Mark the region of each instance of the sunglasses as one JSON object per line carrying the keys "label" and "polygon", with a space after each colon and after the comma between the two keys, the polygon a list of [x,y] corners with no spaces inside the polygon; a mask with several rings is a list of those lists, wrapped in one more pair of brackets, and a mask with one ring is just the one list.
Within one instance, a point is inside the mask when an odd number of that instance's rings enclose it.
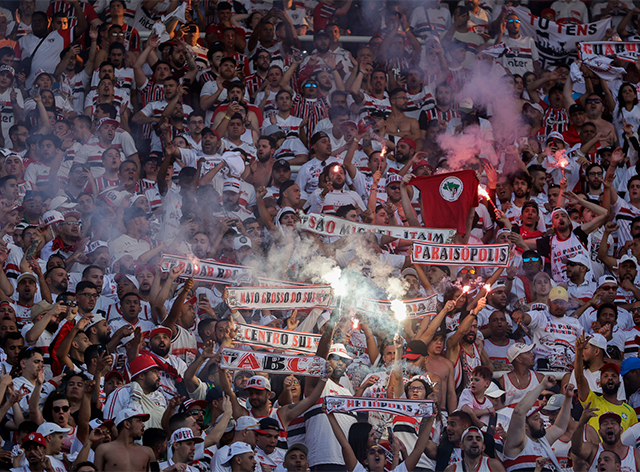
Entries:
{"label": "sunglasses", "polygon": [[317,84],[313,83],[308,83],[304,85],[304,88],[317,88]]}
{"label": "sunglasses", "polygon": [[390,185],[386,188],[393,190],[399,190],[400,188],[400,186],[394,185]]}
{"label": "sunglasses", "polygon": [[385,451],[383,448],[379,447],[373,447],[375,448],[370,448],[368,451],[368,453],[385,455]]}
{"label": "sunglasses", "polygon": [[544,399],[548,400],[554,395],[552,394],[541,394],[540,396],[539,394],[538,400],[540,401]]}
{"label": "sunglasses", "polygon": [[191,416],[204,415],[204,412],[206,412],[202,409],[192,409],[194,410],[189,410],[187,413]]}
{"label": "sunglasses", "polygon": [[70,406],[66,405],[67,406],[56,406],[52,407],[52,411],[55,413],[60,413],[60,411],[67,413],[70,409]]}
{"label": "sunglasses", "polygon": [[523,262],[536,262],[541,260],[541,258],[536,256],[532,256],[532,257],[523,258]]}
{"label": "sunglasses", "polygon": [[474,269],[463,269],[458,273],[463,274],[469,274],[474,275],[476,274],[476,270]]}
{"label": "sunglasses", "polygon": [[507,23],[515,23],[519,24],[521,23],[520,20],[515,19],[517,20],[515,20],[511,19],[513,20],[508,20]]}
{"label": "sunglasses", "polygon": [[601,103],[601,99],[587,99],[586,102],[587,104],[591,104],[595,103],[596,104]]}
{"label": "sunglasses", "polygon": [[328,357],[328,360],[338,361],[342,362],[346,364],[348,360],[337,355],[333,354]]}

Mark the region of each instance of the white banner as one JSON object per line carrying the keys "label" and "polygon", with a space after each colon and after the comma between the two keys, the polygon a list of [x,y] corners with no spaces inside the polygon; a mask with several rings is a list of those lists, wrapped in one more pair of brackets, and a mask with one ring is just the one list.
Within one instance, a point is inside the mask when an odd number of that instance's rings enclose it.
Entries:
{"label": "white banner", "polygon": [[422,243],[414,242],[411,254],[412,263],[433,265],[462,266],[508,267],[511,257],[511,253],[509,249],[509,244],[475,245],[449,245]]}
{"label": "white banner", "polygon": [[327,413],[338,412],[346,413],[350,412],[371,411],[375,411],[413,417],[428,417],[434,415],[434,402],[430,400],[412,400],[400,399],[392,400],[357,397],[331,396],[327,396],[323,398]]}
{"label": "white banner", "polygon": [[326,236],[344,236],[357,233],[370,232],[395,238],[416,241],[425,241],[443,243],[450,242],[456,233],[456,229],[434,229],[398,226],[386,226],[357,223],[333,216],[321,214],[312,213],[307,215],[301,215],[300,221],[297,224],[297,228]]}
{"label": "white banner", "polygon": [[299,352],[315,354],[317,350],[319,342],[321,336],[316,334],[293,331],[261,326],[235,323],[238,328],[238,332],[233,341],[234,344],[240,344]]}
{"label": "white banner", "polygon": [[585,24],[559,24],[533,15],[528,11],[521,8],[506,8],[516,13],[521,21],[520,35],[533,37],[538,50],[541,64],[543,68],[553,65],[564,64],[570,56],[577,57],[576,45],[580,42],[588,42],[599,41],[604,38],[606,30],[611,27],[611,18],[603,19],[593,23]]}
{"label": "white banner", "polygon": [[599,41],[597,42],[581,42],[578,46],[579,58],[582,60],[591,59],[600,56],[615,57],[628,62],[635,63],[640,49],[640,43],[634,42]]}
{"label": "white banner", "polygon": [[296,375],[315,377],[324,377],[326,370],[326,360],[316,356],[291,356],[255,351],[247,351],[224,348],[221,353],[222,359],[219,367],[230,370],[244,370],[262,372],[267,372],[275,374]]}
{"label": "white banner", "polygon": [[[437,293],[424,298],[402,300],[406,308],[406,319],[416,319],[435,314],[437,313],[437,302],[438,304]],[[358,310],[375,316],[380,314],[394,316],[394,314],[391,309],[391,301],[366,298],[356,298],[354,307]]]}
{"label": "white banner", "polygon": [[309,285],[307,286],[281,287],[236,287],[227,289],[226,304],[233,309],[299,309],[321,307],[325,308],[330,306],[332,298],[331,286],[327,285]]}
{"label": "white banner", "polygon": [[178,266],[184,269],[180,277],[185,278],[189,278],[193,277],[195,281],[202,281],[232,284],[247,283],[251,281],[250,267],[222,263],[217,261],[164,254],[162,259],[161,268],[161,272],[168,272],[174,267]]}

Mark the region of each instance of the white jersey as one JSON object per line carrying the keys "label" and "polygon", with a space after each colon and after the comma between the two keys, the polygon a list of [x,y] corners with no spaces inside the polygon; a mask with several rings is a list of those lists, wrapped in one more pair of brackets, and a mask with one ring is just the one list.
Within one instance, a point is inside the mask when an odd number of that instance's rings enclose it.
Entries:
{"label": "white jersey", "polygon": [[502,376],[506,396],[505,405],[509,407],[514,408],[524,397],[527,393],[537,387],[540,383],[535,372],[531,370],[529,370],[530,377],[527,385],[521,388],[516,387],[507,373]]}
{"label": "white jersey", "polygon": [[[630,446],[626,446],[627,450],[625,456],[620,456],[621,464],[620,472],[638,472],[636,466],[636,458],[635,456],[636,452],[635,448]],[[589,472],[597,472],[598,470],[597,465],[598,459],[600,455],[604,450],[602,443],[598,444],[598,450],[589,469]]]}
{"label": "white jersey", "polygon": [[[536,459],[539,457],[549,457],[552,463],[557,461],[557,460],[546,438],[542,438],[537,441],[534,441],[528,437],[526,437],[526,442],[523,449],[518,456],[512,458],[505,455],[503,463],[507,472],[526,471],[534,470],[536,465]],[[549,464],[544,470],[553,470],[553,464]]]}
{"label": "white jersey", "polygon": [[552,449],[562,469],[562,472],[573,472],[573,466],[571,458],[569,456],[569,451],[571,447],[571,440],[564,442],[559,439],[554,442]]}
{"label": "white jersey", "polygon": [[551,266],[553,279],[558,283],[566,284],[568,280],[566,276],[566,265],[564,261],[568,258],[573,257],[578,254],[582,254],[589,259],[589,254],[587,249],[579,238],[575,235],[575,231],[572,231],[571,235],[565,240],[560,240],[555,234],[551,238]]}
{"label": "white jersey", "polygon": [[175,325],[177,332],[176,336],[171,339],[171,355],[172,355],[182,360],[186,365],[190,365],[194,361],[198,354],[196,338],[193,333],[177,325]]}
{"label": "white jersey", "polygon": [[537,360],[545,358],[548,362],[548,368],[552,370],[566,371],[569,366],[573,366],[575,355],[575,340],[582,332],[582,328],[578,320],[567,316],[559,317],[552,316],[548,311],[532,311],[528,313],[531,317],[531,322],[528,327],[531,331],[533,335],[533,340],[536,345],[534,351]]}
{"label": "white jersey", "polygon": [[[481,456],[481,460],[477,469],[473,472],[492,472],[492,471],[488,463],[489,457],[485,456]],[[459,461],[454,464],[455,466],[454,472],[467,472],[466,468],[463,463],[463,461]]]}
{"label": "white jersey", "polygon": [[[344,465],[344,461],[340,445],[335,437],[326,415],[322,410],[322,403],[319,402],[305,413],[305,420],[306,434],[305,441],[309,451],[307,458],[310,468],[320,464],[335,464]],[[351,392],[344,387],[330,380],[328,380],[322,393],[322,397],[331,395],[344,396],[352,396]],[[351,425],[357,422],[356,418],[350,415],[338,413],[336,418],[345,435],[348,435]]]}

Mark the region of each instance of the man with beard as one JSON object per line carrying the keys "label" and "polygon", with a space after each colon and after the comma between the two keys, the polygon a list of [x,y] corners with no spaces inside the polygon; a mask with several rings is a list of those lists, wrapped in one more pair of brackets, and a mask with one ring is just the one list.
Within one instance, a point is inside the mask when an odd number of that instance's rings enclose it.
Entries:
{"label": "man with beard", "polygon": [[460,319],[460,324],[455,332],[451,335],[447,341],[446,357],[454,364],[454,375],[455,387],[457,391],[467,387],[470,378],[471,370],[480,365],[492,366],[491,361],[484,350],[482,341],[476,342],[478,327],[477,315],[486,306],[486,298],[481,298],[475,308]]}
{"label": "man with beard", "polygon": [[[233,390],[225,369],[219,369],[220,386],[230,399],[233,406],[234,417],[249,416],[258,420],[269,417],[277,421],[279,428],[279,439],[276,446],[286,450],[287,429],[290,423],[312,407],[317,404],[330,378],[334,379],[336,375],[330,360],[324,379],[320,379],[307,397],[297,403],[281,407],[276,409],[271,407],[271,400],[273,396],[270,381],[263,376],[255,375],[247,381],[246,391],[251,409],[247,410],[237,400],[237,395]],[[340,378],[346,370],[337,368]]]}
{"label": "man with beard", "polygon": [[578,397],[585,410],[591,408],[595,409],[595,414],[589,416],[586,420],[594,429],[598,430],[599,422],[598,418],[608,412],[617,413],[622,419],[622,431],[626,430],[638,422],[637,416],[633,408],[625,402],[618,399],[618,391],[621,385],[620,374],[620,368],[617,364],[610,362],[603,364],[600,370],[600,385],[602,389],[602,395],[597,395],[591,388],[585,375],[583,362],[584,358],[583,352],[587,344],[586,338],[582,334],[575,342],[576,355],[575,359],[574,372],[577,385]]}
{"label": "man with beard", "polygon": [[355,102],[360,108],[359,113],[361,118],[366,116],[377,110],[387,114],[391,113],[392,109],[389,97],[385,91],[387,84],[387,76],[385,70],[377,69],[372,72],[369,87],[369,91],[361,91],[361,87],[364,74],[363,70],[359,70],[352,84],[350,91]]}
{"label": "man with beard", "polygon": [[37,140],[36,154],[37,160],[28,165],[25,172],[24,179],[32,188],[45,191],[49,190],[57,185],[58,181],[57,176],[64,155],[61,149],[61,141],[55,135],[44,135]]}
{"label": "man with beard", "polygon": [[310,140],[310,148],[316,155],[301,167],[296,178],[296,182],[302,191],[309,195],[313,193],[318,187],[318,180],[325,167],[330,164],[338,162],[336,158],[332,155],[332,147],[330,138],[325,132],[321,131],[315,133]]}
{"label": "man with beard", "polygon": [[277,148],[276,140],[272,136],[264,135],[257,140],[256,147],[256,155],[257,159],[250,164],[250,173],[244,180],[249,183],[252,183],[255,187],[266,186],[269,182],[272,171],[277,161],[273,159],[274,154]]}
{"label": "man with beard", "polygon": [[150,295],[152,286],[156,276],[156,267],[151,264],[137,264],[135,272],[135,277],[138,282],[138,293],[143,301],[148,303],[150,300]]}
{"label": "man with beard", "polygon": [[420,142],[421,134],[418,119],[407,117],[404,112],[407,108],[408,99],[406,91],[401,88],[396,88],[390,92],[389,97],[390,97],[391,111],[387,119],[387,131],[390,136],[395,136],[401,138],[409,138],[415,142]]}
{"label": "man with beard", "polygon": [[[273,125],[277,125],[287,134],[292,133],[301,136],[301,131],[303,135],[306,134],[305,128],[306,124],[306,121],[291,114],[292,106],[292,98],[293,92],[292,90],[283,88],[276,93],[276,110],[270,113],[266,120],[263,123],[263,129],[270,124]],[[306,143],[306,136],[302,141]]]}
{"label": "man with beard", "polygon": [[553,376],[547,376],[541,383],[525,395],[523,399],[515,406],[504,443],[504,465],[507,470],[524,470],[529,468],[534,469],[537,457],[548,457],[555,468],[549,466],[548,470],[561,470],[560,466],[551,446],[557,439],[563,435],[569,424],[573,394],[573,385],[566,385],[563,391],[565,398],[562,404],[561,410],[553,425],[545,430],[544,421],[540,414],[540,408],[533,405],[543,390],[547,390],[555,385],[555,380]]}
{"label": "man with beard", "polygon": [[470,470],[477,471],[505,472],[505,469],[501,461],[497,459],[493,459],[483,455],[485,449],[483,432],[478,428],[473,426],[466,429],[461,437],[461,449],[463,453],[463,459],[450,465],[445,470],[445,472],[457,472]]}
{"label": "man with beard", "polygon": [[565,262],[568,257],[572,257],[577,254],[583,254],[589,258],[587,247],[588,234],[596,230],[605,223],[608,213],[606,209],[577,196],[568,190],[565,194],[571,201],[591,210],[598,216],[591,221],[574,229],[566,209],[560,208],[554,209],[551,217],[554,234],[535,239],[530,239],[526,241],[529,248],[535,250],[543,256],[551,260],[551,268],[554,280],[558,283],[567,283],[565,268]]}
{"label": "man with beard", "polygon": [[113,145],[120,122],[114,119],[108,117],[100,119],[97,123],[94,135],[84,145],[80,146],[74,156],[73,164],[85,164],[89,167],[94,178],[101,177],[105,172],[105,167],[102,161],[102,156],[105,151]]}
{"label": "man with beard", "polygon": [[161,389],[161,378],[158,365],[155,359],[150,354],[139,354],[129,364],[131,382],[113,391],[108,397],[103,410],[105,419],[114,419],[119,412],[127,408],[136,408],[150,415],[147,427],[160,427],[163,415],[167,407],[167,401]]}
{"label": "man with beard", "polygon": [[[506,314],[506,313],[507,301],[509,293],[504,280],[498,280],[492,285],[488,294],[486,295],[487,303],[484,309],[478,312],[478,328],[486,337],[489,333],[489,316],[495,311],[500,311]],[[511,326],[511,321],[510,316],[506,315],[507,321]]]}
{"label": "man with beard", "polygon": [[[608,469],[601,464],[608,462],[605,457],[614,452],[620,462],[620,468],[613,469],[622,472],[632,472],[640,470],[640,456],[633,447],[624,445],[621,441],[621,436],[623,432],[623,418],[617,412],[599,410],[596,406],[587,404],[581,416],[577,427],[572,438],[572,445],[570,451],[588,464],[598,463],[597,470],[602,472]],[[586,424],[592,424],[595,419],[597,421],[598,431],[602,442],[596,444],[588,441],[584,441],[583,432]]]}
{"label": "man with beard", "polygon": [[266,49],[259,49],[254,55],[252,60],[255,72],[255,73],[247,76],[245,80],[247,91],[251,98],[254,98],[256,93],[260,90],[267,77],[267,72],[270,66],[271,60],[271,55]]}
{"label": "man with beard", "polygon": [[191,244],[191,249],[194,255],[199,259],[205,259],[209,257],[209,253],[211,248],[211,243],[208,234],[203,232],[199,232],[194,235],[193,240]]}
{"label": "man with beard", "polygon": [[[164,116],[169,116],[173,110],[173,106],[169,107],[169,103],[173,101],[175,103],[181,102],[182,99],[181,95],[184,90],[176,78],[170,76],[165,78],[163,82],[164,94],[163,98],[148,102],[146,106],[136,113],[131,119],[132,123],[140,124],[155,123],[159,123]],[[183,104],[182,106],[185,118],[191,114],[193,110],[190,106]]]}
{"label": "man with beard", "polygon": [[597,321],[599,308],[604,305],[612,305],[617,313],[617,324],[611,328],[615,336],[619,330],[630,329],[633,325],[633,315],[628,311],[615,305],[619,288],[617,279],[610,275],[605,275],[598,279],[597,287],[592,297],[585,303],[572,313],[572,317],[578,318],[583,330],[588,334],[592,334],[594,331],[592,324]]}
{"label": "man with beard", "polygon": [[133,206],[125,209],[122,216],[125,228],[125,233],[109,243],[109,250],[111,254],[129,253],[135,260],[144,254],[151,250],[151,246],[147,239],[150,229],[149,218],[150,214],[145,212],[141,207]]}
{"label": "man with beard", "polygon": [[435,107],[421,111],[419,119],[420,129],[426,131],[428,130],[428,124],[432,121],[436,120],[439,122],[441,130],[445,130],[449,121],[455,118],[460,118],[460,114],[455,110],[454,106],[453,91],[451,85],[445,82],[444,82],[436,86],[435,93],[435,98],[436,100]]}
{"label": "man with beard", "polygon": [[449,415],[446,428],[440,443],[437,446],[437,454],[430,458],[437,461],[435,470],[443,470],[450,465],[462,459],[462,451],[461,447],[462,439],[462,435],[468,428],[472,426],[472,420],[468,413],[460,410],[456,410]]}
{"label": "man with beard", "polygon": [[35,346],[41,348],[45,354],[45,358],[49,357],[47,352],[48,348],[51,343],[60,323],[65,317],[67,313],[68,307],[61,301],[55,304],[51,304],[45,301],[40,301],[31,308],[31,316],[32,322],[24,326],[22,331],[24,335],[26,346]]}
{"label": "man with beard", "polygon": [[[149,470],[151,463],[157,461],[151,448],[135,443],[142,439],[145,428],[145,422],[152,423],[153,419],[143,408],[130,406],[124,406],[111,416],[115,421],[118,432],[117,440],[101,444],[96,450],[95,457],[96,470],[114,472],[125,470],[135,472],[145,472]],[[132,376],[134,370],[133,365],[139,358],[131,363]],[[142,373],[137,375],[138,379],[146,375]],[[155,369],[157,374],[157,369],[151,368],[150,376]],[[137,361],[136,366],[141,367],[141,363]],[[111,395],[108,401],[112,399],[114,395]],[[129,387],[121,387],[125,389]]]}
{"label": "man with beard", "polygon": [[[204,442],[203,438],[196,436],[189,427],[180,428],[173,432],[170,442],[173,454],[167,461],[160,463],[160,469],[163,470],[173,466],[176,470],[180,470],[184,472],[197,472],[199,469],[192,465],[190,465],[194,460],[196,449],[196,444]],[[179,469],[179,465],[185,467]]]}
{"label": "man with beard", "polygon": [[393,159],[388,159],[387,161],[389,168],[394,170],[399,173],[406,170],[404,168],[411,164],[417,148],[416,143],[412,138],[404,137],[397,142],[395,151],[393,155]]}
{"label": "man with beard", "polygon": [[[148,345],[149,345],[150,354],[152,358],[159,357],[160,361],[168,364],[173,367],[179,376],[182,376],[187,369],[187,364],[177,356],[170,354],[172,346],[172,337],[170,328],[162,326],[158,326],[151,331]],[[174,377],[168,372],[163,369],[159,370],[160,378],[160,387],[159,391],[163,393],[168,402],[178,394]]]}
{"label": "man with beard", "polygon": [[49,289],[50,293],[52,297],[56,297],[61,294],[67,291],[68,285],[68,276],[67,272],[64,268],[60,267],[55,267],[49,270],[44,274],[44,278]]}
{"label": "man with beard", "polygon": [[229,178],[224,181],[222,192],[222,206],[219,212],[214,213],[215,216],[222,219],[230,219],[242,221],[247,218],[253,216],[253,213],[240,204],[240,200],[243,182],[235,178]]}
{"label": "man with beard", "polygon": [[586,192],[589,199],[598,200],[600,196],[604,191],[603,186],[603,176],[604,174],[603,169],[598,163],[594,163],[589,165],[585,171],[587,187]]}
{"label": "man with beard", "polygon": [[566,289],[558,286],[552,289],[549,294],[548,310],[532,310],[525,314],[522,310],[516,310],[512,315],[512,319],[515,324],[523,323],[528,329],[536,346],[535,351],[539,369],[549,369],[565,371],[568,365],[573,364],[575,355],[573,348],[574,341],[582,331],[579,321],[566,315],[569,300]]}
{"label": "man with beard", "polygon": [[267,196],[272,196],[277,199],[280,193],[280,189],[283,184],[291,179],[292,172],[291,169],[291,165],[286,159],[279,159],[274,162],[272,169],[270,181],[272,185],[267,188]]}
{"label": "man with beard", "polygon": [[510,177],[510,185],[512,189],[513,195],[510,201],[504,202],[502,205],[502,209],[509,220],[511,224],[522,225],[521,215],[524,203],[528,201],[530,196],[530,190],[532,182],[531,176],[525,171],[518,171]]}
{"label": "man with beard", "polygon": [[311,204],[308,212],[315,213],[334,214],[336,210],[342,206],[351,204],[363,211],[367,208],[357,192],[350,190],[344,188],[346,183],[346,171],[341,164],[332,164],[325,182],[325,187],[320,193],[316,195],[315,200],[312,195],[309,200]]}
{"label": "man with beard", "polygon": [[583,254],[577,254],[566,259],[566,274],[568,281],[568,293],[570,298],[580,300],[581,303],[588,303],[593,296],[595,289],[595,284],[591,278],[587,278],[586,274],[590,269],[589,259]]}

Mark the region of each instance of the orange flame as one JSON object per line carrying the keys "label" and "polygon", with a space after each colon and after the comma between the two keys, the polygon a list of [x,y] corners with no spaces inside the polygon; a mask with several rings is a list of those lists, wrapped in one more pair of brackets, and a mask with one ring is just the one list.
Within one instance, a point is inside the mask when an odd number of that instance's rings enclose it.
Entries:
{"label": "orange flame", "polygon": [[354,318],[353,323],[353,330],[357,330],[359,325],[359,320],[356,318]]}
{"label": "orange flame", "polygon": [[489,284],[485,284],[483,288],[484,288],[484,289],[487,293],[491,291],[491,286]]}
{"label": "orange flame", "polygon": [[464,293],[468,293],[469,292],[471,287],[469,286],[465,286],[462,288],[462,292]]}
{"label": "orange flame", "polygon": [[483,197],[487,199],[490,199],[490,195],[489,194],[483,187],[479,185],[478,188],[478,193]]}

